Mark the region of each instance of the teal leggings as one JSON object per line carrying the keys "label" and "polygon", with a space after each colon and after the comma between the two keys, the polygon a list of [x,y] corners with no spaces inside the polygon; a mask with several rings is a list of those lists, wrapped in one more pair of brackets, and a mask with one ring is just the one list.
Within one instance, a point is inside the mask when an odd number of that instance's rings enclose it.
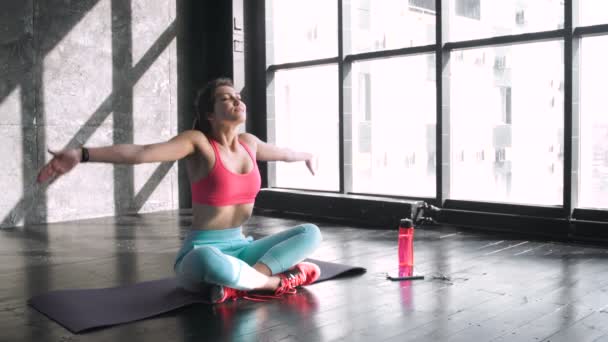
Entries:
{"label": "teal leggings", "polygon": [[218,230],[193,230],[186,238],[176,257],[174,268],[180,285],[185,289],[191,291],[199,291],[209,285],[220,285],[235,288],[241,290],[250,290],[255,287],[253,278],[259,277],[259,273],[251,267],[258,262],[266,265],[271,271],[273,275],[283,272],[309,256],[318,246],[321,241],[321,235],[318,227],[312,224],[302,224],[273,235],[254,241],[252,237],[244,237],[241,227]]}

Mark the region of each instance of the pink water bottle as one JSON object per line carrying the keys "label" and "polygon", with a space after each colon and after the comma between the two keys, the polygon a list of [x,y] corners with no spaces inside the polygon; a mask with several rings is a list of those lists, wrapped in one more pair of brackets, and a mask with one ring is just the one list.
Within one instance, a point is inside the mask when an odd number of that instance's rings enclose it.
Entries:
{"label": "pink water bottle", "polygon": [[401,219],[400,221],[398,233],[398,250],[399,272],[399,277],[411,276],[413,275],[414,257],[413,245],[414,231],[413,223],[411,219]]}

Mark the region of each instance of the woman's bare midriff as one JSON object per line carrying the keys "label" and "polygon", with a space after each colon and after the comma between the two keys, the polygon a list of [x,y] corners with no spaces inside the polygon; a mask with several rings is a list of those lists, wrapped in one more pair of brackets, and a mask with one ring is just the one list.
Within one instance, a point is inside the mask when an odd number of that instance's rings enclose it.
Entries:
{"label": "woman's bare midriff", "polygon": [[223,229],[239,227],[247,221],[251,217],[254,204],[241,204],[217,207],[193,203],[192,206],[193,216],[192,229],[196,230]]}

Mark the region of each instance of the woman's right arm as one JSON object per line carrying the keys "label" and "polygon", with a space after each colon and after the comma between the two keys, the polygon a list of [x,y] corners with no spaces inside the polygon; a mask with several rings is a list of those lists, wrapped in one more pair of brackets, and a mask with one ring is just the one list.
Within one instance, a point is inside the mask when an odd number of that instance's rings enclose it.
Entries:
{"label": "woman's right arm", "polygon": [[[158,162],[175,161],[183,158],[191,154],[196,150],[195,146],[195,142],[200,132],[189,130],[178,135],[166,142],[146,145],[126,144],[121,144],[102,147],[91,148],[87,148],[89,156],[89,162],[95,162],[119,164],[134,164]],[[45,182],[51,178],[60,176],[68,172],[76,166],[81,161],[82,155],[82,148],[69,149],[58,152],[48,151],[54,156],[40,171],[38,177],[38,182]]]}

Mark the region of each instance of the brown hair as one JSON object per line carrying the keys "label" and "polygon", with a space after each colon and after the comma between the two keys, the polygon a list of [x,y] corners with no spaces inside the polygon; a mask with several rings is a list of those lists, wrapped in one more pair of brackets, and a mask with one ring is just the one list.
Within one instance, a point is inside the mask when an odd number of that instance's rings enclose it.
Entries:
{"label": "brown hair", "polygon": [[214,97],[216,89],[222,86],[227,86],[234,87],[232,80],[229,78],[221,77],[210,81],[202,88],[198,92],[194,103],[196,116],[193,124],[193,128],[207,134],[211,132],[211,126],[207,116],[208,113],[213,112],[215,99]]}

